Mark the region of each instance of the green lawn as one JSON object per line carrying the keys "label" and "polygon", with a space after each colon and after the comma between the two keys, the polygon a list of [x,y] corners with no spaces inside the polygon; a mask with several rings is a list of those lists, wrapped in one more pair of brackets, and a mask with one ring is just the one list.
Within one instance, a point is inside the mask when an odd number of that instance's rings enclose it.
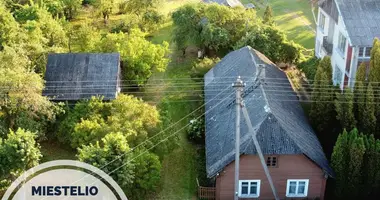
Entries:
{"label": "green lawn", "polygon": [[[186,58],[181,58],[175,50],[175,46],[171,44],[172,49],[171,62],[165,72],[161,73],[155,73],[150,79],[148,84],[156,84],[156,87],[149,86],[145,89],[146,95],[145,100],[149,101],[158,102],[164,98],[169,102],[168,111],[174,123],[181,119],[199,107],[201,102],[190,100],[200,96],[201,84],[193,82],[190,78],[190,70],[195,59],[194,55]],[[179,147],[171,153],[164,157],[161,177],[162,175],[159,191],[152,199],[191,199],[195,198],[197,189],[196,180],[197,176],[196,147],[187,140],[185,129],[178,132],[179,142]],[[161,43],[163,38],[169,38],[171,29],[170,25],[157,32],[157,36],[152,38],[152,42]],[[179,130],[188,123],[191,118],[190,116],[175,126],[171,131],[172,132]],[[183,84],[185,87],[178,87]]]}
{"label": "green lawn", "polygon": [[[315,24],[313,16],[312,11],[311,5],[308,0],[268,0],[268,3],[272,6],[275,18],[275,21],[279,28],[287,33],[289,39],[293,40],[298,43],[309,49],[313,49],[315,41],[315,34],[313,31],[315,28]],[[258,14],[262,16],[265,9],[260,9]]]}
{"label": "green lawn", "polygon": [[40,143],[41,147],[41,152],[43,156],[42,161],[42,162],[46,162],[56,160],[66,160],[64,159],[72,160],[76,160],[75,153],[76,155],[76,151],[71,148],[70,146],[66,146],[56,141],[45,141]]}
{"label": "green lawn", "polygon": [[[172,22],[168,22],[159,30],[152,34],[151,42],[159,44],[165,41],[170,42],[171,54],[171,61],[166,71],[161,73],[154,73],[147,84],[156,84],[157,87],[146,87],[144,100],[158,102],[165,98],[169,103],[168,111],[173,120],[172,124],[184,117],[200,106],[202,102],[192,101],[188,101],[195,98],[199,99],[200,91],[202,87],[200,83],[196,83],[189,79],[192,66],[196,58],[194,54],[185,56],[187,58],[182,58],[176,50],[175,44],[171,43]],[[164,157],[161,177],[162,175],[159,191],[152,199],[160,199],[164,200],[179,199],[183,200],[196,198],[197,186],[196,182],[197,174],[197,151],[195,146],[187,140],[185,129],[178,132],[179,142],[179,147],[171,153]],[[168,2],[169,8],[174,9],[188,2],[195,2],[200,0],[190,0],[186,1],[172,1]],[[175,126],[173,132],[179,130],[188,123],[192,118],[188,117]],[[171,11],[165,10],[163,11],[168,13]],[[184,85],[184,87],[179,87],[179,85]]]}

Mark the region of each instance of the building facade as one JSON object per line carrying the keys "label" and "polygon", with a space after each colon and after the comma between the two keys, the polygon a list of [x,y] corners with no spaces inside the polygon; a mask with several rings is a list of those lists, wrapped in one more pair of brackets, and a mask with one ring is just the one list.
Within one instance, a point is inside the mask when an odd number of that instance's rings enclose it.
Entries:
{"label": "building facade", "polygon": [[[324,199],[325,189],[327,177],[321,168],[302,154],[298,155],[272,155],[266,156],[267,165],[269,169],[272,179],[278,195],[280,199],[293,198]],[[248,199],[274,199],[272,191],[258,156],[254,155],[243,155],[240,159],[240,173],[239,194],[241,198]],[[223,169],[216,178],[216,199],[221,200],[229,200],[233,199],[234,189],[234,181],[235,163],[233,162]]]}
{"label": "building facade", "polygon": [[319,4],[315,48],[315,56],[322,58],[325,56],[331,56],[331,62],[333,69],[333,82],[341,88],[354,86],[357,68],[363,62],[368,65],[370,58],[371,49],[374,38],[380,36],[380,24],[374,19],[380,19],[380,1],[372,0],[361,0],[346,2],[343,0],[321,0]]}

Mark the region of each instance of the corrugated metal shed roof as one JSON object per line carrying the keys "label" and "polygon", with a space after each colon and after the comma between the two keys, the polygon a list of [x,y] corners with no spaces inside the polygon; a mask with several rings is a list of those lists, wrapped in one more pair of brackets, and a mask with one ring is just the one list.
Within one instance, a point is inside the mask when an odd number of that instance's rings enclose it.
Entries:
{"label": "corrugated metal shed roof", "polygon": [[243,4],[238,0],[202,0],[206,3],[217,3],[223,5],[229,6],[231,7],[235,7],[239,6],[243,7]]}
{"label": "corrugated metal shed roof", "polygon": [[[228,54],[213,68],[205,75],[205,95],[206,109],[206,164],[208,177],[212,177],[234,160],[235,148],[235,92],[231,85],[235,81],[237,76],[241,76],[246,85],[243,95],[244,101],[251,118],[252,124],[256,131],[259,142],[264,154],[304,154],[329,174],[333,174],[318,139],[309,124],[306,118],[295,94],[284,72],[279,69],[267,58],[264,55],[250,47],[245,47]],[[242,154],[257,154],[252,139],[252,134],[248,132],[248,128],[243,118],[241,124],[241,148],[240,150]],[[262,71],[257,69],[260,63],[265,66]],[[261,82],[257,77],[263,77]],[[221,99],[227,99],[221,103]]]}
{"label": "corrugated metal shed roof", "polygon": [[105,101],[116,98],[119,86],[120,62],[120,55],[116,53],[93,54],[83,53],[74,54],[70,53],[67,54],[49,54],[45,77],[46,83],[45,89],[43,95],[53,98],[55,100],[73,100],[88,99],[94,96],[103,96]]}

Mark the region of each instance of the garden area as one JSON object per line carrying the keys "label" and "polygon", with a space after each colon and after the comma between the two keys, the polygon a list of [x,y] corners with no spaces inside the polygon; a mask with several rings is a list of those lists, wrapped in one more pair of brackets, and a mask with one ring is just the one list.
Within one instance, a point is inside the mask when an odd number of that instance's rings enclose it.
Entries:
{"label": "garden area", "polygon": [[[29,146],[35,153],[32,162],[13,164],[26,168],[45,162],[58,159],[76,159],[93,164],[99,167],[115,159],[115,155],[127,155],[102,170],[109,172],[119,166],[123,166],[119,176],[114,174],[113,178],[122,184],[123,189],[130,194],[143,196],[147,199],[195,199],[197,190],[197,177],[203,183],[205,178],[204,153],[204,144],[189,140],[188,128],[190,120],[203,115],[203,74],[229,51],[249,45],[263,52],[275,62],[298,63],[302,58],[301,48],[313,48],[313,34],[309,26],[313,27],[311,9],[307,1],[290,0],[286,3],[279,0],[270,0],[276,26],[272,26],[269,21],[263,23],[261,19],[265,14],[266,2],[262,0],[257,2],[258,11],[235,10],[224,6],[194,4],[201,0],[165,0],[160,5],[152,3],[157,1],[133,1],[137,4],[125,4],[120,0],[106,1],[98,0],[74,1],[61,9],[54,2],[64,2],[51,0],[42,5],[26,3],[22,6],[3,6],[0,0],[0,17],[8,18],[6,26],[9,37],[0,36],[0,59],[11,66],[22,66],[5,78],[19,73],[33,79],[38,87],[27,87],[29,82],[18,82],[18,77],[14,78],[13,84],[23,88],[32,98],[15,97],[26,105],[34,105],[19,108],[7,103],[10,99],[2,99],[1,123],[5,123],[1,136],[28,138]],[[63,105],[48,101],[39,94],[43,87],[43,75],[45,70],[47,54],[53,52],[67,53],[92,52],[100,53],[119,52],[123,63],[129,63],[124,66],[122,90],[124,94],[112,101],[106,102],[96,98],[88,101]],[[199,22],[204,16],[210,20],[203,26],[201,35],[195,31],[199,28]],[[3,167],[5,180],[15,178],[5,173],[22,170]],[[127,186],[140,181],[147,184],[136,189]],[[202,61],[197,58],[198,50],[202,50],[206,57]],[[227,18],[223,23],[217,23],[221,14]],[[132,121],[130,117],[137,113],[143,116]],[[123,126],[132,127],[132,132],[123,130]],[[16,140],[3,140],[10,145]],[[150,124],[142,127],[139,122]],[[149,178],[142,176],[147,173],[151,174]],[[0,73],[2,69],[7,67],[0,64]],[[6,129],[15,130],[10,134]],[[192,19],[193,14],[200,18]],[[128,111],[132,115],[124,115]],[[0,83],[8,84],[7,80]],[[135,151],[129,154],[131,148]],[[253,2],[246,0],[242,3]],[[236,28],[229,25],[236,24]],[[263,35],[270,35],[269,39]],[[145,171],[148,167],[152,171]],[[98,157],[92,155],[103,155]]]}

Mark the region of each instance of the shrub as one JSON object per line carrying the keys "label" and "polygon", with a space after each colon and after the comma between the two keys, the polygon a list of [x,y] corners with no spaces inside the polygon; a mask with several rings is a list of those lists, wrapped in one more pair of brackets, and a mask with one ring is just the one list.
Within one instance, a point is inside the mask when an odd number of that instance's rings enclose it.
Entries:
{"label": "shrub", "polygon": [[316,57],[311,57],[306,60],[300,63],[297,67],[304,73],[308,80],[313,80],[315,76],[317,69],[318,66],[320,61],[321,60]]}
{"label": "shrub", "polygon": [[144,31],[148,32],[152,32],[158,29],[158,28],[164,21],[164,16],[162,15],[157,11],[153,11],[155,10],[147,12],[142,16],[141,24],[140,22],[140,28]]}
{"label": "shrub", "polygon": [[129,33],[132,29],[140,27],[139,26],[140,21],[137,15],[133,14],[129,14],[121,20],[116,26],[111,29],[111,33],[117,33],[121,32],[125,33]]}
{"label": "shrub", "polygon": [[205,137],[205,129],[204,118],[199,118],[201,119],[194,119],[190,120],[190,124],[188,127],[187,132],[189,140],[190,140],[196,143],[200,143],[204,141]]}
{"label": "shrub", "polygon": [[218,58],[207,58],[207,57],[194,64],[193,68],[192,69],[190,77],[194,79],[194,81],[199,81],[203,80],[203,76],[213,67],[221,60]]}
{"label": "shrub", "polygon": [[121,4],[120,2],[118,6],[119,12],[117,13],[121,14],[125,14],[129,11],[127,10],[128,8],[128,2],[126,0],[122,1]]}
{"label": "shrub", "polygon": [[82,3],[82,5],[95,5],[95,4],[97,0],[83,0]]}

